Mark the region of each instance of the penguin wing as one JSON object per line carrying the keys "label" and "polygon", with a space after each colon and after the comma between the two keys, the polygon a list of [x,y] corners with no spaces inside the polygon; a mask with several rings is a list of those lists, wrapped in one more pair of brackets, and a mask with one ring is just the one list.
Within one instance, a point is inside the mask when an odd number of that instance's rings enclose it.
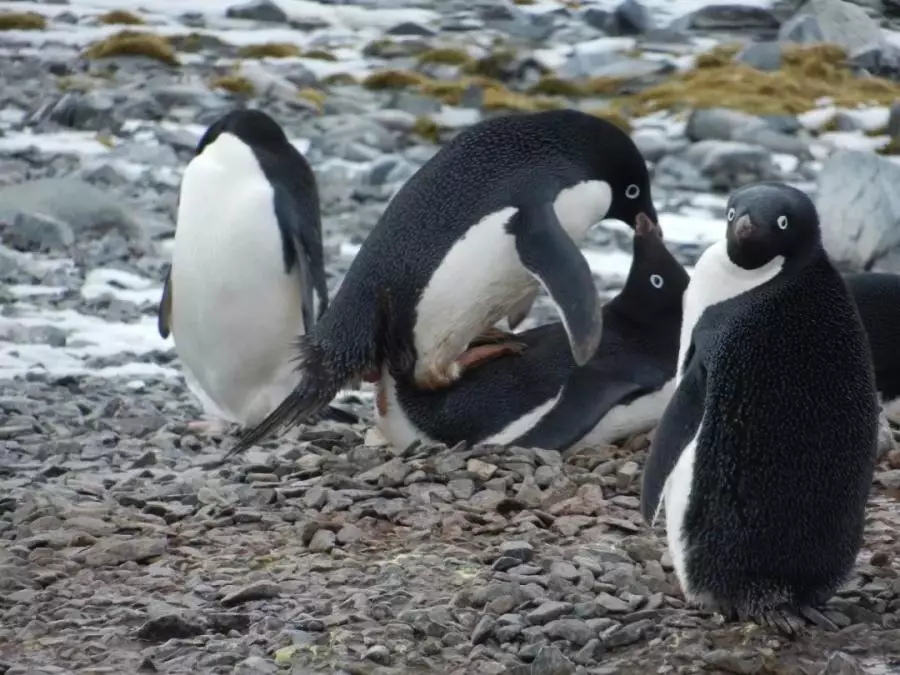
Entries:
{"label": "penguin wing", "polygon": [[609,375],[597,372],[597,368],[589,367],[576,368],[567,379],[557,403],[534,427],[511,443],[522,447],[537,447],[545,449],[563,451],[580,440],[592,429],[616,406],[662,387],[668,379],[667,373],[648,364],[640,367],[634,372]]}
{"label": "penguin wing", "polygon": [[602,316],[600,303],[590,268],[580,249],[563,228],[556,214],[552,203],[543,203],[539,205],[520,208],[509,222],[508,229],[515,238],[515,245],[522,264],[544,287],[559,310],[571,345],[574,358],[578,365],[584,365],[594,354],[602,336]]}
{"label": "penguin wing", "polygon": [[[328,301],[321,230],[321,222],[317,204],[305,204],[298,202],[299,194],[296,189],[277,184],[274,186],[275,200],[275,211],[278,224],[285,246],[285,260],[286,272],[290,271],[294,262],[299,266],[303,307],[302,308],[304,324],[308,330],[327,307]],[[314,312],[314,292],[319,296],[319,312]],[[288,248],[293,250],[294,256]]]}
{"label": "penguin wing", "polygon": [[158,309],[158,318],[157,325],[159,334],[163,339],[167,339],[171,331],[172,292],[171,271],[171,265],[169,265],[164,280],[161,300]]}
{"label": "penguin wing", "polygon": [[655,431],[642,475],[641,512],[646,523],[653,524],[661,500],[664,487],[682,452],[697,432],[704,414],[707,375],[705,367],[693,343],[689,348],[684,374],[666,408]]}

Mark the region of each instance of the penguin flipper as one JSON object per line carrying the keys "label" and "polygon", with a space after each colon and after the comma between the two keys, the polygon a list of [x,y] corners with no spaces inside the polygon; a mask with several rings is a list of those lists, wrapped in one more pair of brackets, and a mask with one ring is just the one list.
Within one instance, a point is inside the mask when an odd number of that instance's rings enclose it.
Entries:
{"label": "penguin flipper", "polygon": [[[299,267],[303,308],[302,309],[304,325],[307,331],[327,307],[328,302],[327,287],[324,265],[324,256],[321,235],[321,224],[317,202],[314,208],[300,208],[295,193],[276,183],[274,187],[275,211],[284,246],[285,272],[290,272],[295,263]],[[319,299],[319,311],[315,311],[314,293]],[[312,218],[308,213],[315,213]]]}
{"label": "penguin flipper", "polygon": [[574,369],[564,385],[558,402],[535,426],[511,443],[523,447],[538,447],[543,449],[563,451],[583,438],[616,406],[663,386],[668,378],[661,370],[647,366],[647,374],[631,374],[623,373],[612,376],[597,372],[597,369],[587,366]]}
{"label": "penguin flipper", "polygon": [[653,524],[659,507],[667,479],[675,467],[681,454],[698,430],[704,413],[706,386],[706,373],[701,360],[692,344],[689,349],[683,376],[675,390],[655,430],[642,475],[641,500],[641,512],[646,524]]}
{"label": "penguin flipper", "polygon": [[512,218],[508,226],[509,231],[515,236],[515,245],[522,264],[545,288],[559,311],[571,345],[576,364],[582,366],[593,356],[601,340],[603,323],[601,305],[589,266],[581,251],[559,222],[552,203],[544,203],[538,206],[520,209]]}
{"label": "penguin flipper", "polygon": [[170,334],[171,330],[172,293],[171,270],[171,265],[169,265],[164,279],[162,295],[158,310],[158,316],[157,325],[159,334],[163,339],[167,339]]}

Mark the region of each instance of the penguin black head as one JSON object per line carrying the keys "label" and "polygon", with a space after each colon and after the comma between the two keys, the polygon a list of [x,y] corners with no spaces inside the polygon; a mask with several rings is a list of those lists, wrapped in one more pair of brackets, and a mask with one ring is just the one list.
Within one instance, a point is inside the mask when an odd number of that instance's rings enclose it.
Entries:
{"label": "penguin black head", "polygon": [[775,182],[760,182],[743,187],[733,192],[729,199],[726,209],[727,228],[726,239],[728,257],[736,266],[749,270],[758,269],[779,256],[787,260],[805,255],[821,245],[821,236],[817,211],[812,201],[804,192],[784,184]]}
{"label": "penguin black head", "polygon": [[198,143],[195,154],[199,155],[206,147],[212,143],[223,133],[228,133],[236,137],[249,146],[279,146],[289,142],[285,133],[279,124],[271,117],[263,111],[255,109],[236,109],[227,113],[214,122],[207,130]]}
{"label": "penguin black head", "polygon": [[622,221],[634,229],[637,225],[639,215],[643,215],[658,227],[659,219],[652,199],[650,176],[645,159],[629,134],[614,124],[600,118],[594,118],[592,165],[596,174],[611,187],[611,204],[605,217]]}
{"label": "penguin black head", "polygon": [[632,264],[622,291],[611,303],[640,323],[645,317],[647,322],[658,322],[668,316],[680,317],[682,297],[690,279],[689,274],[675,258],[663,242],[661,228],[650,220],[648,216],[640,215],[634,231]]}

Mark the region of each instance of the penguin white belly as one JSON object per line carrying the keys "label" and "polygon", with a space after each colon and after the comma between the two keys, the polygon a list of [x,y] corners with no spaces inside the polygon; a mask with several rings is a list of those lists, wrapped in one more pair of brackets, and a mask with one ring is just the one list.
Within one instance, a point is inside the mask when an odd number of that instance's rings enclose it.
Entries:
{"label": "penguin white belly", "polygon": [[[418,356],[414,375],[419,381],[428,379],[428,374],[443,371],[464,352],[473,339],[508,315],[517,304],[539,288],[539,284],[524,267],[519,259],[514,236],[506,231],[507,224],[519,209],[509,206],[492,213],[470,227],[464,236],[454,243],[428,282],[418,303],[413,342]],[[611,203],[611,191],[609,185],[601,181],[584,181],[561,191],[554,201],[554,210],[562,226],[576,244],[580,244],[590,227],[604,218]],[[450,374],[455,378],[460,372],[457,364]]]}
{"label": "penguin white belly", "polygon": [[648,431],[659,422],[675,389],[674,378],[658,391],[642,396],[627,404],[616,406],[609,411],[584,438],[572,446],[573,450],[588,447],[595,447],[609,444],[637,433]]}
{"label": "penguin white belly", "polygon": [[693,472],[698,440],[702,426],[702,421],[697,432],[681,453],[675,467],[666,482],[663,494],[666,519],[666,530],[669,553],[678,579],[686,599],[692,600],[696,597],[687,578],[686,567],[686,559],[689,543],[683,528],[686,512],[689,505],[693,486]]}
{"label": "penguin white belly", "polygon": [[554,408],[562,394],[560,392],[556,397],[552,398],[537,406],[519,418],[511,422],[500,431],[484,440],[483,444],[506,444],[523,435],[535,427],[546,414]]}
{"label": "penguin white belly", "polygon": [[396,395],[396,383],[386,368],[382,368],[380,379],[376,386],[374,421],[380,433],[389,444],[398,449],[405,449],[416,440],[420,440],[426,443],[436,443],[429,436],[416,427],[406,414]]}
{"label": "penguin white belly", "polygon": [[[236,171],[234,154],[250,149],[223,137],[187,166],[183,180],[172,266],[172,331],[177,354],[191,377],[218,409],[213,412],[245,426],[257,423],[288,394],[296,380],[289,362],[292,339],[303,330],[301,289],[297,269],[285,274],[281,238],[274,211],[273,190],[252,157],[245,157]],[[227,142],[230,166],[223,163],[221,143]]]}

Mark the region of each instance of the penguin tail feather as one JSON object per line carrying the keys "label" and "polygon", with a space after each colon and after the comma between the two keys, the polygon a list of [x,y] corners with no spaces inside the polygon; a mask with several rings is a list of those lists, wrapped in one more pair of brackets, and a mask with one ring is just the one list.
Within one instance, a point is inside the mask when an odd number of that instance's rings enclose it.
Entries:
{"label": "penguin tail feather", "polygon": [[359,421],[359,416],[349,411],[332,406],[328,406],[323,413],[322,417],[324,419],[347,424],[353,424]]}
{"label": "penguin tail feather", "polygon": [[[297,370],[302,373],[302,379],[290,394],[264,420],[254,427],[241,434],[236,444],[226,455],[225,460],[255,445],[300,423],[313,421],[314,417],[331,402],[344,384],[354,376],[350,369],[337,366],[336,360],[329,358],[328,350],[309,333],[297,339]],[[329,406],[326,416],[330,413],[346,416],[353,414]]]}

